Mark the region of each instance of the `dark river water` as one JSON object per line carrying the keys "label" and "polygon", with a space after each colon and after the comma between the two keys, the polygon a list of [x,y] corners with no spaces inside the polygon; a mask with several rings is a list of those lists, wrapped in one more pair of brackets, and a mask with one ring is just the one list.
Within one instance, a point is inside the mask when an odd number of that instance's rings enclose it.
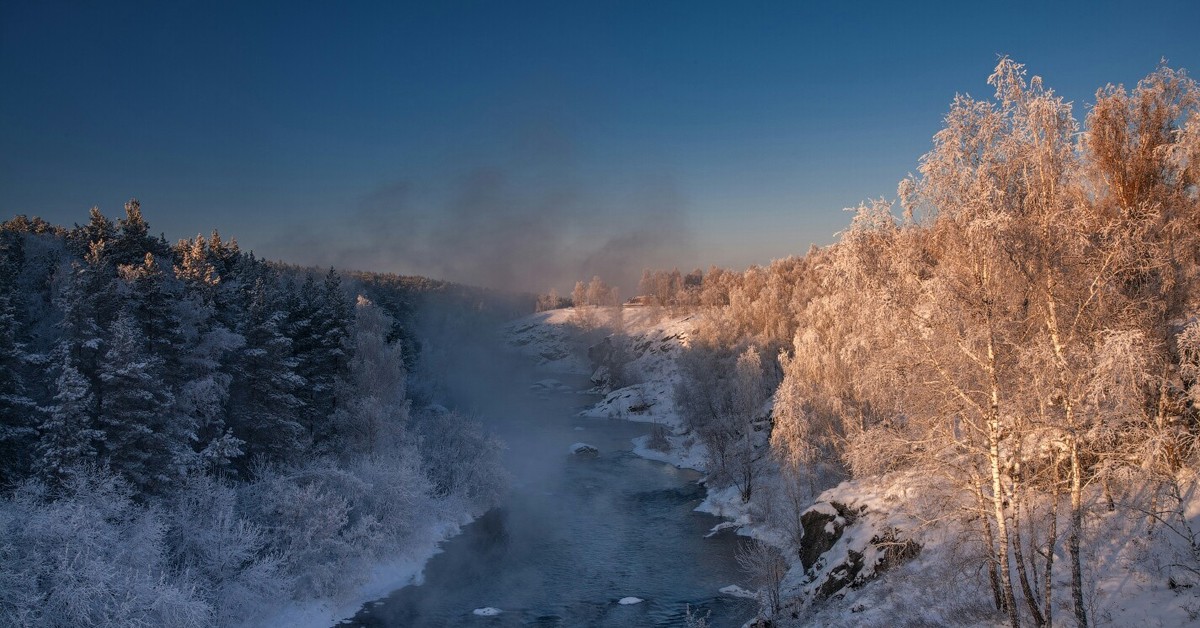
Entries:
{"label": "dark river water", "polygon": [[[703,538],[719,519],[692,511],[705,497],[696,473],[634,456],[630,439],[648,432],[647,424],[577,417],[577,412],[597,399],[577,392],[588,385],[585,378],[540,373],[514,356],[492,354],[463,367],[473,375],[447,393],[457,407],[476,412],[487,428],[507,443],[504,459],[514,484],[503,505],[490,511],[447,542],[426,567],[423,585],[406,587],[367,605],[352,619],[352,626],[683,626],[687,607],[709,617],[709,626],[739,626],[754,615],[755,602],[721,595],[717,589],[728,584],[747,585],[733,558],[740,540],[729,533]],[[596,457],[573,456],[568,451],[575,442],[586,442],[600,450]],[[473,615],[474,608],[498,607],[504,612],[490,617]],[[564,387],[550,390],[534,384],[545,378],[556,378]],[[617,601],[630,595],[646,600],[638,605],[620,605]]]}

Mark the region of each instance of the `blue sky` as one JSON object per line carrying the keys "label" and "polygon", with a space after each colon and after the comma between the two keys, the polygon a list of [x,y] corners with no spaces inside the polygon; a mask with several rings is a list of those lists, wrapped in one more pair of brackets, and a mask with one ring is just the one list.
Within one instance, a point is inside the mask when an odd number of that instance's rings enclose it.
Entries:
{"label": "blue sky", "polygon": [[434,263],[432,255],[463,255],[508,216],[524,225],[507,245],[483,247],[489,256],[523,254],[522,232],[558,242],[542,261],[563,266],[565,275],[590,272],[601,242],[628,243],[608,250],[632,265],[639,263],[745,267],[829,243],[848,218],[840,209],[895,192],[896,181],[915,168],[956,91],[989,96],[985,81],[1000,54],[1012,55],[1076,105],[1080,119],[1097,88],[1109,82],[1133,84],[1162,58],[1200,74],[1200,2],[924,3],[483,2],[369,3],[168,2],[106,3],[0,0],[0,215],[36,214],[58,223],[81,222],[92,204],[115,216],[126,198],[139,196],[155,230],[175,239],[218,228],[263,255],[299,262],[436,274],[496,283],[562,282],[564,277],[498,278],[479,273],[488,263]]}

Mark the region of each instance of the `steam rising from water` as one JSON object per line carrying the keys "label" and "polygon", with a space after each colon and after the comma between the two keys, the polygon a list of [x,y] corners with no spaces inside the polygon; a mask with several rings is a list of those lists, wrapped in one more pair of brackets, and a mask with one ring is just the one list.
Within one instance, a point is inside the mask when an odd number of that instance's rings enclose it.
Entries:
{"label": "steam rising from water", "polygon": [[271,248],[288,259],[343,268],[416,274],[505,290],[542,292],[552,287],[568,292],[575,281],[598,275],[621,288],[622,295],[631,295],[643,268],[673,266],[691,250],[691,235],[685,220],[685,203],[668,176],[645,177],[620,194],[598,192],[599,185],[585,186],[549,153],[551,157],[540,155],[517,165],[472,167],[441,182],[401,180],[382,185],[363,196],[330,234],[286,234]]}

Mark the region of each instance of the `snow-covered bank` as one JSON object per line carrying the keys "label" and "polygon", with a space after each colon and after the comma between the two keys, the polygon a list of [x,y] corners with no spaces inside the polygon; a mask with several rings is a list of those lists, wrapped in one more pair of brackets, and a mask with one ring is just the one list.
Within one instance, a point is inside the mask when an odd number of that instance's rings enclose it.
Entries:
{"label": "snow-covered bank", "polygon": [[573,374],[590,374],[591,370],[586,357],[586,346],[582,346],[581,338],[570,326],[573,314],[572,309],[560,309],[535,314],[518,319],[504,326],[503,331],[507,344],[548,370]]}
{"label": "snow-covered bank", "polygon": [[[735,486],[709,487],[699,510],[728,520],[711,533],[728,530],[766,542],[782,550],[790,566],[780,585],[784,609],[775,619],[813,626],[890,626],[899,623],[934,625],[1003,625],[978,566],[985,556],[977,545],[976,534],[956,518],[935,516],[961,495],[946,478],[910,471],[844,482],[800,503],[789,503],[779,477],[768,472],[759,478],[754,499],[746,504]],[[1148,528],[1146,515],[1120,506],[1086,522],[1084,546],[1095,548],[1084,558],[1091,616],[1097,625],[1200,626],[1200,601],[1193,592],[1195,553],[1190,545],[1200,539],[1200,502],[1187,498],[1198,488],[1194,476],[1178,477],[1185,502],[1183,518]],[[695,317],[658,318],[649,309],[626,308],[620,339],[608,338],[606,345],[626,352],[626,386],[614,389],[582,416],[660,423],[657,433],[633,439],[636,455],[708,473],[708,453],[695,434],[687,432],[672,395],[681,375],[677,361],[695,333]],[[1064,555],[1054,566],[1054,619],[1072,618],[1069,564]],[[780,508],[794,512],[793,536],[781,525]],[[1132,496],[1151,489],[1134,485],[1123,487],[1124,493]],[[1059,512],[1058,530],[1069,528],[1065,508]],[[1059,540],[1058,553],[1066,554],[1065,536]],[[1088,499],[1103,499],[1096,486]],[[960,504],[958,511],[969,511],[975,504]],[[1046,503],[1031,502],[1031,507],[1048,508]]]}
{"label": "snow-covered bank", "polygon": [[327,628],[353,616],[366,604],[384,597],[396,590],[407,586],[421,583],[423,572],[428,561],[441,551],[440,547],[443,542],[459,534],[462,527],[473,521],[473,517],[465,516],[458,521],[443,521],[429,527],[400,554],[378,562],[364,570],[366,574],[362,582],[344,595],[334,600],[316,600],[301,604],[287,606],[258,624],[264,628],[278,626],[290,626],[296,628]]}

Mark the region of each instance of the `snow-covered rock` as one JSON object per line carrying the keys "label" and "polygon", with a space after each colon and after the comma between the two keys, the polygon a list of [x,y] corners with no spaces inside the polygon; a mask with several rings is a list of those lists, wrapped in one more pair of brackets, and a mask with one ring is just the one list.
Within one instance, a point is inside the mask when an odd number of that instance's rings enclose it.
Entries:
{"label": "snow-covered rock", "polygon": [[595,447],[586,443],[578,442],[570,445],[570,453],[583,456],[595,456],[599,454],[599,450]]}
{"label": "snow-covered rock", "polygon": [[531,385],[529,389],[536,390],[563,390],[567,388],[567,386],[557,379],[547,378],[538,381]]}
{"label": "snow-covered rock", "polygon": [[799,584],[798,599],[802,606],[842,595],[850,589],[862,586],[884,572],[916,557],[923,549],[907,530],[912,522],[886,506],[877,489],[850,482],[845,482],[823,494],[799,516],[803,534],[798,554],[804,574]]}
{"label": "snow-covered rock", "polygon": [[503,611],[500,609],[493,607],[484,607],[480,608],[473,609],[473,614],[477,616],[495,616],[501,614]]}
{"label": "snow-covered rock", "polygon": [[737,585],[729,585],[719,589],[720,593],[734,597],[750,599],[757,599],[758,597],[757,593],[748,590]]}

